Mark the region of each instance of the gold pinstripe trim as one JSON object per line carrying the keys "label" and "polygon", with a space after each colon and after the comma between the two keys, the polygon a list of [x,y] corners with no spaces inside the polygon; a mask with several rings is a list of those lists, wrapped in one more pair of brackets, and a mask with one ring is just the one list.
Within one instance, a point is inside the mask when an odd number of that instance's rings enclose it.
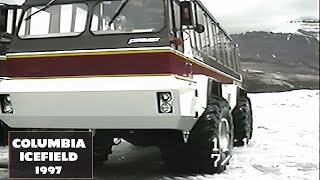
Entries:
{"label": "gold pinstripe trim", "polygon": [[173,74],[129,74],[125,75],[102,75],[84,76],[60,76],[38,77],[16,77],[12,79],[18,80],[22,80],[37,79],[53,79],[70,78],[95,78],[112,77],[134,77],[153,76],[177,76]]}
{"label": "gold pinstripe trim", "polygon": [[172,52],[172,50],[166,49],[154,49],[152,50],[135,50],[117,51],[110,51],[92,52],[76,52],[62,53],[64,52],[58,53],[39,54],[21,55],[8,55],[7,59],[18,59],[29,58],[48,57],[59,57],[64,56],[62,57],[71,56],[83,56],[102,55],[114,55],[125,54],[150,53],[155,53]]}

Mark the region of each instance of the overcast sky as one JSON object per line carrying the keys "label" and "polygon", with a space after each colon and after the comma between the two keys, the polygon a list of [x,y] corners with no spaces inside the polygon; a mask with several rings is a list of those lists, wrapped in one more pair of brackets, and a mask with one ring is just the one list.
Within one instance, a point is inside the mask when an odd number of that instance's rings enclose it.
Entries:
{"label": "overcast sky", "polygon": [[225,28],[229,33],[236,33],[248,31],[258,30],[262,30],[269,31],[274,29],[283,23],[292,20],[303,17],[319,17],[319,0],[202,0],[202,1],[216,18]]}
{"label": "overcast sky", "polygon": [[[248,31],[261,30],[268,31],[272,30],[276,28],[283,23],[292,20],[302,17],[318,17],[319,11],[319,0],[202,0],[202,1],[216,18],[229,33],[239,33]],[[25,0],[0,0],[0,2],[11,3],[23,3]]]}

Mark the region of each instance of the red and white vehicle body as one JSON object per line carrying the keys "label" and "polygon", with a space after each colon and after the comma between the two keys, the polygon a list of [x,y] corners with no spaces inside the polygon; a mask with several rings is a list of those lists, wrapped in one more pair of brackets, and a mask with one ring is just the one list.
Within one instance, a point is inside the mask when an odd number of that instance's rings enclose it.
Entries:
{"label": "red and white vehicle body", "polygon": [[[56,129],[91,130],[95,131],[94,142],[95,162],[103,161],[111,152],[111,148],[114,144],[113,138],[123,138],[135,145],[145,146],[154,145],[159,146],[168,168],[174,170],[185,167],[193,172],[213,173],[225,170],[232,154],[233,142],[238,143],[244,138],[251,138],[252,134],[251,102],[246,96],[246,92],[242,86],[242,77],[240,73],[238,47],[199,0],[182,1],[174,0],[112,0],[108,1],[94,0],[26,0],[20,10],[6,11],[0,15],[14,22],[0,25],[0,32],[5,31],[1,28],[7,25],[11,28],[10,49],[5,48],[6,55],[1,57],[0,74],[0,136],[8,131],[1,127],[24,129]],[[0,143],[5,139],[0,137]],[[19,19],[16,24],[15,19]]]}
{"label": "red and white vehicle body", "polygon": [[[241,75],[237,73],[239,69],[237,48],[214,19],[206,15],[204,24],[208,31],[200,35],[193,29],[189,27],[195,24],[200,24],[201,20],[190,19],[191,24],[184,25],[176,21],[172,23],[172,16],[180,16],[176,7],[179,1],[161,1],[164,21],[162,31],[152,32],[121,34],[111,34],[101,35],[102,29],[96,33],[86,34],[87,28],[80,33],[73,32],[65,33],[54,32],[54,26],[61,25],[63,10],[67,6],[72,6],[80,11],[86,11],[88,16],[92,15],[90,9],[92,1],[79,0],[76,2],[56,0],[53,6],[30,17],[31,13],[47,3],[43,1],[27,0],[23,12],[9,50],[6,56],[5,73],[7,79],[0,81],[1,107],[0,119],[13,128],[56,128],[79,129],[172,129],[184,131],[190,131],[207,105],[208,87],[210,81],[221,84],[222,96],[229,100],[233,108],[236,103],[236,95],[242,81]],[[45,18],[45,12],[59,17],[57,19],[50,17],[50,31],[45,34],[38,33],[33,29],[40,17]],[[217,36],[212,42],[208,40],[208,46],[200,50],[198,43],[203,36]],[[219,57],[209,56],[208,51],[222,51]],[[160,98],[168,93],[172,96],[169,102],[165,102]],[[200,2],[195,1],[193,6],[206,11]],[[53,7],[59,8],[60,14],[56,15]],[[178,45],[175,41],[181,39],[183,43]],[[172,33],[173,25],[178,31]],[[175,11],[172,15],[167,10]],[[102,4],[99,8],[103,7],[108,5]],[[218,48],[219,44],[226,45]]]}
{"label": "red and white vehicle body", "polygon": [[[56,128],[79,129],[173,129],[185,131],[190,131],[198,118],[203,112],[206,106],[208,90],[208,83],[210,79],[223,83],[223,94],[234,106],[236,102],[236,96],[231,96],[237,92],[237,80],[203,63],[190,58],[170,47],[158,48],[124,49],[114,51],[106,50],[79,51],[44,53],[30,53],[8,54],[8,71],[12,73],[10,77],[19,76],[9,80],[3,80],[0,85],[0,91],[3,96],[7,95],[12,101],[12,113],[2,113],[0,118],[11,127],[18,128]],[[42,68],[43,74],[41,78],[29,78],[28,70]],[[171,93],[170,107],[161,103],[159,93]],[[169,113],[161,112],[163,108],[167,112],[166,108],[172,108]],[[56,61],[54,65],[47,62]]]}

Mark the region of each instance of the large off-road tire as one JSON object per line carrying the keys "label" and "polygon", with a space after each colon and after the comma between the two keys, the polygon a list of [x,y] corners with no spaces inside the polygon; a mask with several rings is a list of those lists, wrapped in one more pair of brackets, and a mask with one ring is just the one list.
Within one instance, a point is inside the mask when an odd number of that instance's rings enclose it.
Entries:
{"label": "large off-road tire", "polygon": [[234,145],[237,146],[243,146],[246,142],[247,144],[252,137],[253,131],[253,124],[252,107],[250,98],[246,97],[240,97],[238,100],[236,107],[234,108],[232,112],[234,127],[234,138],[235,140]]}
{"label": "large off-road tire", "polygon": [[114,145],[113,141],[113,137],[110,136],[106,131],[102,130],[96,130],[96,132],[93,139],[94,145],[94,151],[93,155],[94,161],[94,167],[95,169],[101,167],[106,160],[107,162],[109,154],[112,154],[112,146]]}
{"label": "large off-road tire", "polygon": [[188,143],[174,144],[160,147],[163,159],[165,162],[168,169],[173,172],[200,173],[212,174],[215,173],[220,173],[225,170],[230,160],[233,147],[233,128],[232,117],[230,111],[230,107],[227,101],[220,97],[214,97],[209,100],[208,105],[205,111],[191,131]]}

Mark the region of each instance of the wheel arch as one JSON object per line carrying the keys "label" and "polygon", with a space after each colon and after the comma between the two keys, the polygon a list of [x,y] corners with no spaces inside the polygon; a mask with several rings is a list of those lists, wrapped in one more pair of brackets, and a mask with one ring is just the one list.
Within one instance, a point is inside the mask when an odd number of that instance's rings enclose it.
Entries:
{"label": "wheel arch", "polygon": [[208,82],[208,93],[207,95],[208,99],[215,96],[221,97],[227,100],[230,105],[231,109],[233,109],[236,105],[238,99],[241,93],[240,90],[241,88],[238,86],[234,84],[223,84],[214,80],[215,79],[209,79]]}
{"label": "wheel arch", "polygon": [[239,88],[238,93],[238,97],[248,97],[248,94],[247,90],[243,89],[244,88]]}

